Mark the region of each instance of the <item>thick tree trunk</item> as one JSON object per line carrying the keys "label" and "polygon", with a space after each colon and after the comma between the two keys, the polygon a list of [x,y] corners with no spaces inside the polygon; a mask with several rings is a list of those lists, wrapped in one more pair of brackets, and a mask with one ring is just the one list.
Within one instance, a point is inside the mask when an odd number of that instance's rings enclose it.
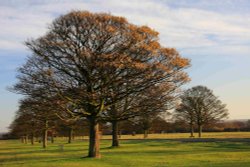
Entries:
{"label": "thick tree trunk", "polygon": [[198,125],[199,137],[200,139],[202,135],[202,125]]}
{"label": "thick tree trunk", "polygon": [[73,131],[72,127],[69,127],[68,141],[69,144],[70,142],[71,144],[73,135]]}
{"label": "thick tree trunk", "polygon": [[96,117],[92,116],[93,117],[89,117],[89,127],[90,125],[89,130],[90,130],[89,133],[89,150],[88,157],[96,158],[100,158],[100,155],[101,157],[99,150],[100,148],[99,144],[100,146],[99,130],[99,124],[97,122]]}
{"label": "thick tree trunk", "polygon": [[190,132],[191,130],[190,134],[191,133],[190,137],[194,137],[194,128],[193,124],[190,124]]}
{"label": "thick tree trunk", "polygon": [[48,133],[47,132],[48,126],[48,122],[49,121],[45,120],[45,124],[43,132],[43,148],[46,148],[47,146],[47,137]]}
{"label": "thick tree trunk", "polygon": [[148,130],[146,129],[144,129],[144,138],[145,140],[148,136]]}
{"label": "thick tree trunk", "polygon": [[112,147],[118,147],[119,146],[118,131],[118,122],[116,121],[112,121]]}
{"label": "thick tree trunk", "polygon": [[31,144],[34,145],[34,132],[32,132],[31,135]]}

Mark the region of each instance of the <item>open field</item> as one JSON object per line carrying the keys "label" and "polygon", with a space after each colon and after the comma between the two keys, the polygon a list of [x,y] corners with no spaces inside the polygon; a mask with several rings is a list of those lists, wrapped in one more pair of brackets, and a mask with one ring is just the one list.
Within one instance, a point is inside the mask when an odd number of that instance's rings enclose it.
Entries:
{"label": "open field", "polygon": [[[189,142],[184,142],[172,140],[162,140],[152,139],[155,138],[163,139],[163,135],[170,135],[169,139],[179,138],[183,135],[188,136],[188,134],[169,134],[155,135],[149,135],[151,139],[143,140],[135,140],[139,135],[134,136],[133,135],[134,140],[125,140],[121,140],[121,147],[117,148],[110,148],[111,140],[101,140],[101,148],[102,158],[98,159],[82,158],[82,157],[87,155],[88,142],[85,140],[76,139],[72,144],[66,144],[66,139],[58,138],[54,144],[49,143],[49,147],[45,150],[41,148],[41,144],[37,143],[33,146],[29,144],[22,144],[19,140],[0,141],[0,166],[13,167],[27,167],[31,166],[40,167],[44,166],[57,167],[76,167],[80,166],[93,167],[106,167],[113,166],[120,167],[138,166],[147,167],[152,166],[156,167],[173,166],[193,166],[191,167],[200,166],[216,166],[236,166],[241,167],[250,166],[250,142],[230,142],[226,141],[222,142],[197,142],[193,143]],[[250,134],[249,132],[240,132],[236,133],[204,133],[204,137],[208,137],[212,135],[211,137],[224,138],[232,138],[237,137],[248,138]],[[59,149],[59,144],[64,144],[64,152]],[[130,138],[133,136],[128,136],[123,136],[123,138]],[[107,138],[110,136],[103,136],[103,138]]]}

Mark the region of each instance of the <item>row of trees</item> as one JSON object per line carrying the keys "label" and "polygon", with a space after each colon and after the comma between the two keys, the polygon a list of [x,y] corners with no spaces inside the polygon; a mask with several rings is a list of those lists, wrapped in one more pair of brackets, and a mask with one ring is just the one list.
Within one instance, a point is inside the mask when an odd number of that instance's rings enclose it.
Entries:
{"label": "row of trees", "polygon": [[117,124],[122,121],[144,115],[149,115],[162,112],[172,108],[180,87],[189,80],[188,76],[183,70],[189,66],[189,60],[181,57],[175,49],[162,47],[158,41],[158,33],[146,26],[138,26],[128,23],[125,18],[113,16],[105,13],[95,14],[89,12],[73,11],[56,19],[49,28],[49,31],[43,36],[37,39],[26,42],[26,44],[33,54],[27,58],[27,62],[23,66],[19,68],[18,82],[11,90],[24,95],[24,99],[20,102],[20,108],[18,112],[19,117],[28,117],[23,113],[29,113],[35,123],[34,128],[42,128],[44,145],[46,145],[48,127],[52,127],[55,122],[55,116],[67,123],[75,122],[77,120],[86,119],[89,124],[89,157],[100,157],[99,148],[99,122],[111,122],[113,129],[113,146],[118,146],[117,128]]}
{"label": "row of trees", "polygon": [[[165,116],[161,115],[149,120],[141,119],[136,120],[142,120],[142,122],[135,122],[135,120],[127,120],[119,122],[118,133],[119,138],[123,135],[131,135],[144,134],[144,138],[147,138],[147,133],[179,133],[190,132],[190,126],[188,118],[187,120],[176,118],[175,115],[167,114],[169,115]],[[53,143],[53,137],[67,137],[68,143],[70,143],[74,136],[79,137],[82,139],[88,135],[88,126],[86,120],[79,120],[74,124],[69,127],[63,123],[57,123],[54,127],[49,127],[48,134],[49,138]],[[202,127],[205,132],[229,132],[246,131],[250,131],[250,120],[232,120],[228,121],[209,122]],[[42,128],[35,128],[34,135],[25,133],[27,129],[32,129],[32,126],[28,128],[25,124],[26,120],[23,121],[24,123],[14,120],[11,127],[10,125],[11,131],[7,134],[3,134],[3,139],[8,139],[19,138],[23,139],[23,142],[28,141],[29,138],[32,145],[32,138],[34,142],[33,135],[39,142],[42,132]],[[101,123],[100,125],[101,135],[112,135],[112,125],[109,123]],[[194,124],[193,129],[198,132],[198,127]],[[59,118],[56,122],[62,122]]]}
{"label": "row of trees", "polygon": [[[37,39],[26,42],[27,47],[31,50],[31,54],[24,65],[19,68],[18,83],[13,86],[12,91],[23,94],[24,98],[20,102],[20,106],[15,120],[11,126],[13,131],[22,132],[26,136],[30,134],[32,142],[36,132],[42,136],[44,149],[47,144],[48,130],[53,138],[53,133],[59,131],[57,127],[67,126],[69,135],[69,142],[71,142],[73,126],[80,123],[88,121],[89,139],[89,157],[100,157],[99,148],[99,127],[101,122],[103,126],[108,123],[112,125],[112,146],[119,146],[118,133],[118,124],[125,121],[129,121],[143,128],[146,137],[151,124],[159,115],[166,114],[168,110],[174,110],[178,102],[181,86],[190,80],[184,70],[189,66],[189,60],[181,57],[175,49],[162,47],[158,40],[158,33],[146,26],[138,26],[128,23],[125,18],[113,16],[109,14],[94,14],[89,12],[73,11],[56,19],[49,28],[48,33]],[[178,118],[190,121],[191,130],[196,121],[201,133],[203,124],[217,121],[228,115],[224,105],[207,88],[199,86],[187,91],[181,97],[181,103],[175,112]]]}
{"label": "row of trees", "polygon": [[[121,135],[134,135],[144,133],[144,138],[148,138],[148,133],[168,133],[187,132],[191,132],[190,121],[188,117],[180,119],[180,113],[172,112],[174,113],[165,112],[155,115],[145,115],[137,116],[134,118],[122,121],[120,121],[117,127],[118,136],[121,137]],[[6,137],[13,138],[21,138],[23,142],[27,142],[29,138],[32,144],[34,144],[34,136],[38,142],[41,140],[42,133],[44,132],[41,124],[37,121],[33,121],[37,117],[22,116],[22,113],[17,112],[16,118],[10,127],[11,131]],[[89,128],[86,119],[77,120],[77,121],[69,123],[62,120],[57,117],[54,117],[54,121],[50,122],[47,128],[48,138],[53,142],[55,137],[62,137],[68,136],[68,143],[71,143],[72,139],[76,136],[83,137],[88,135]],[[250,126],[249,121],[245,122],[241,121],[218,121],[210,121],[203,125],[204,131],[209,132],[236,131],[249,131]],[[108,122],[100,122],[100,130],[102,135],[108,135],[112,134],[113,128],[112,124]],[[195,123],[192,127],[193,131],[198,131],[198,127]],[[39,125],[39,128],[34,126],[34,125]],[[120,141],[117,139],[118,143]],[[29,122],[32,121],[32,124]]]}
{"label": "row of trees", "polygon": [[[228,115],[227,111],[224,107],[225,105],[220,102],[212,93],[212,91],[205,87],[197,86],[185,91],[180,98],[182,101],[172,114],[166,111],[158,112],[153,111],[142,114],[126,120],[120,121],[120,127],[116,124],[115,128],[113,123],[108,123],[111,121],[102,121],[102,134],[109,134],[112,132],[113,138],[112,146],[119,146],[118,134],[129,134],[144,133],[144,138],[146,138],[149,130],[153,133],[185,132],[190,131],[193,138],[194,127],[199,130],[199,136],[200,138],[202,129],[200,127],[199,121],[203,119],[202,126],[206,126],[206,131],[230,131],[247,130],[249,126],[247,123],[239,122],[221,122],[220,120],[224,118]],[[45,148],[47,144],[47,134],[49,131],[51,142],[53,142],[53,136],[68,136],[68,143],[71,143],[73,131],[76,131],[76,135],[80,136],[85,135],[88,128],[86,125],[86,120],[84,119],[69,122],[60,119],[55,114],[47,115],[47,119],[44,119],[44,114],[39,115],[39,111],[34,112],[34,108],[31,108],[32,104],[28,100],[24,101],[21,101],[21,105],[15,119],[10,127],[12,136],[21,137],[23,142],[27,142],[28,136],[31,140],[31,144],[34,144],[34,137],[43,136],[43,147]],[[209,101],[209,106],[214,106],[209,108],[203,108],[205,103]],[[44,120],[49,120],[44,125]],[[187,128],[189,124],[191,129]],[[197,91],[199,91],[199,95],[197,95]],[[169,117],[169,121],[165,120]],[[194,124],[197,120],[197,125]],[[112,131],[109,131],[111,126]]]}

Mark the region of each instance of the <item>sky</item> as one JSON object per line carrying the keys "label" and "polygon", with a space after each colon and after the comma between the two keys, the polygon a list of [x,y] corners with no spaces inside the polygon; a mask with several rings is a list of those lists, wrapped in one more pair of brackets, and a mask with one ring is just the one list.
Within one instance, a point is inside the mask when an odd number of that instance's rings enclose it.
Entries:
{"label": "sky", "polygon": [[16,83],[17,68],[25,62],[27,56],[31,52],[23,45],[26,40],[39,37],[43,35],[52,21],[59,16],[67,13],[73,10],[86,10],[92,12],[105,12],[113,15],[126,17],[129,22],[138,25],[146,25],[159,32],[160,41],[163,46],[176,48],[182,56],[191,59],[191,66],[187,71],[192,81],[184,87],[187,88],[198,85],[203,85],[213,90],[215,95],[219,97],[226,104],[230,114],[229,119],[250,119],[250,11],[250,0],[151,0],[61,0],[0,0],[0,132],[6,132],[9,125],[15,116],[15,112],[18,108],[18,101],[22,96],[9,92],[7,88]]}

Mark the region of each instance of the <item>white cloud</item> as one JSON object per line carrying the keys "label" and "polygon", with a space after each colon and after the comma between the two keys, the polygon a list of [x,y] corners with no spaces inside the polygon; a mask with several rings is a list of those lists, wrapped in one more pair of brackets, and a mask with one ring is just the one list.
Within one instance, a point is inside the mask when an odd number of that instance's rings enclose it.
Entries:
{"label": "white cloud", "polygon": [[11,49],[22,50],[23,48],[23,46],[21,42],[19,42],[8,40],[0,40],[1,51],[2,50],[13,50]]}
{"label": "white cloud", "polygon": [[96,12],[111,12],[112,14],[124,16],[130,21],[136,24],[146,24],[160,32],[160,38],[163,44],[167,46],[179,48],[199,48],[208,49],[212,46],[221,46],[231,44],[233,40],[236,45],[242,48],[245,43],[250,43],[250,22],[249,15],[240,15],[236,14],[226,15],[213,11],[202,10],[195,8],[172,8],[166,3],[150,0],[141,1],[137,0],[133,1],[119,1],[115,0],[101,1],[78,1],[80,0],[72,1],[63,0],[65,1],[39,1],[36,3],[32,3],[32,1],[24,1],[23,5],[19,0],[20,6],[6,5],[0,8],[0,24],[2,25],[0,35],[1,42],[5,45],[0,45],[0,49],[8,48],[17,49],[23,48],[16,44],[17,40],[20,43],[31,37],[35,38],[41,35],[45,32],[48,25],[52,20],[60,14],[62,14],[74,9],[88,10]]}

